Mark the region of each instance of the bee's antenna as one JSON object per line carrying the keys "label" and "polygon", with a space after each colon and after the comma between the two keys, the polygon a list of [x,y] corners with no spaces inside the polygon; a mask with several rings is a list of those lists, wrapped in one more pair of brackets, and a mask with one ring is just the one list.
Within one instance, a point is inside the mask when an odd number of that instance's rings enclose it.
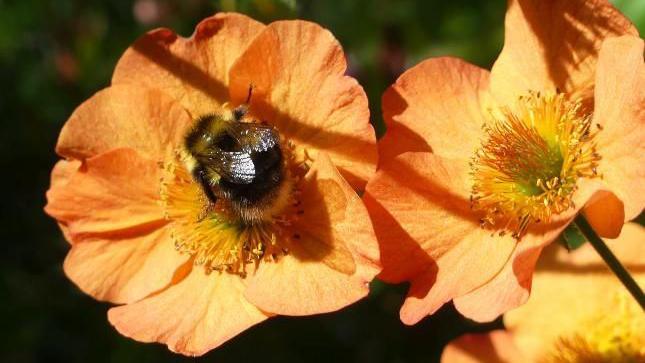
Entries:
{"label": "bee's antenna", "polygon": [[252,83],[248,85],[250,86],[249,87],[247,97],[245,103],[246,104],[248,105],[249,104],[251,99],[254,86]]}

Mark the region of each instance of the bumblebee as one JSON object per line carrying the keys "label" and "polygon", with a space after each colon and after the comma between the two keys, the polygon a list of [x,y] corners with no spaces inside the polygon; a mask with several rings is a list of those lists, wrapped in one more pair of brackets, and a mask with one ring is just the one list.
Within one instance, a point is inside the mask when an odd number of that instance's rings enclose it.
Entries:
{"label": "bumblebee", "polygon": [[244,120],[248,110],[248,102],[231,111],[209,114],[198,118],[184,137],[184,162],[194,179],[201,187],[212,207],[221,199],[227,203],[240,221],[246,224],[260,223],[269,219],[288,202],[290,191],[283,153],[280,143],[280,137],[276,129],[270,125]]}

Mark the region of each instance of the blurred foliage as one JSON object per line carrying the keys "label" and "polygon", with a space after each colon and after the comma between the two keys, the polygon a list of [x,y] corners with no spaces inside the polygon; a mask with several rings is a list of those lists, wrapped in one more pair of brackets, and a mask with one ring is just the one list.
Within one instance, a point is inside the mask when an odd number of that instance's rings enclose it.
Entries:
{"label": "blurred foliage", "polygon": [[559,241],[567,250],[572,251],[579,248],[583,246],[587,241],[585,237],[582,232],[575,223],[571,223],[562,233],[560,236]]}
{"label": "blurred foliage", "polygon": [[[5,196],[1,204],[0,323],[0,362],[175,362],[188,360],[171,353],[162,345],[136,343],[117,334],[105,319],[109,304],[102,304],[83,294],[64,277],[62,266],[68,247],[55,223],[42,212],[51,169],[57,158],[53,150],[61,126],[76,106],[109,83],[111,72],[117,60],[126,47],[145,31],[158,26],[169,27],[188,37],[199,20],[217,11],[240,11],[266,23],[276,19],[299,18],[314,21],[330,29],[344,46],[350,63],[349,72],[358,79],[369,95],[373,121],[380,134],[384,131],[380,114],[380,95],[403,70],[430,56],[445,55],[457,56],[484,67],[490,67],[502,46],[505,1],[451,0],[359,0],[355,1],[235,0],[206,1],[130,0],[94,1],[68,0],[0,0],[0,135],[0,165]],[[289,361],[420,362],[436,361],[445,343],[465,331],[481,331],[500,324],[478,325],[461,318],[450,305],[414,327],[402,326],[397,315],[407,286],[388,286],[374,281],[370,297],[337,313],[303,318],[276,318],[249,330],[199,360],[222,362],[263,360],[281,362]],[[645,1],[617,0],[616,4],[643,30],[645,26]]]}

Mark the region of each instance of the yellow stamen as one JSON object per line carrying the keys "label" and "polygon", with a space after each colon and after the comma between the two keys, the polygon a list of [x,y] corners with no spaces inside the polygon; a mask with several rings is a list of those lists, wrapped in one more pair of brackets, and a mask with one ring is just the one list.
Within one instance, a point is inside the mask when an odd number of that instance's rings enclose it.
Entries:
{"label": "yellow stamen", "polygon": [[616,297],[617,303],[611,307],[611,311],[603,311],[591,319],[581,322],[577,331],[561,337],[556,343],[552,352],[550,352],[542,362],[548,363],[630,363],[645,362],[645,316],[638,306],[633,303],[630,296],[625,293]]}
{"label": "yellow stamen", "polygon": [[532,93],[519,98],[516,110],[502,109],[502,117],[483,127],[487,137],[476,152],[471,164],[473,181],[471,198],[473,209],[483,211],[482,226],[493,225],[506,219],[506,227],[513,231],[516,238],[520,238],[531,224],[543,221],[548,222],[551,217],[573,207],[572,194],[577,188],[576,183],[579,177],[594,177],[600,156],[596,153],[594,141],[595,132],[591,132],[591,115],[583,114],[581,102],[567,100],[564,94],[549,94]]}

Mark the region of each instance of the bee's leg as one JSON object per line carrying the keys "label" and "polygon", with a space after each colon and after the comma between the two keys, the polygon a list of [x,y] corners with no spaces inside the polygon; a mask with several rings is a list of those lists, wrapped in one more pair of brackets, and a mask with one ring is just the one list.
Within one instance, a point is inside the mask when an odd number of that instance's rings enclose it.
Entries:
{"label": "bee's leg", "polygon": [[210,213],[214,209],[217,198],[212,189],[207,177],[206,171],[201,167],[194,170],[194,174],[195,178],[198,182],[202,188],[207,198],[207,202],[204,206],[198,217],[199,222],[200,221],[206,218]]}
{"label": "bee's leg", "polygon": [[217,197],[214,193],[212,189],[205,170],[201,167],[198,167],[193,170],[193,175],[195,179],[200,185],[205,194],[209,201],[209,205],[214,205],[217,201]]}

